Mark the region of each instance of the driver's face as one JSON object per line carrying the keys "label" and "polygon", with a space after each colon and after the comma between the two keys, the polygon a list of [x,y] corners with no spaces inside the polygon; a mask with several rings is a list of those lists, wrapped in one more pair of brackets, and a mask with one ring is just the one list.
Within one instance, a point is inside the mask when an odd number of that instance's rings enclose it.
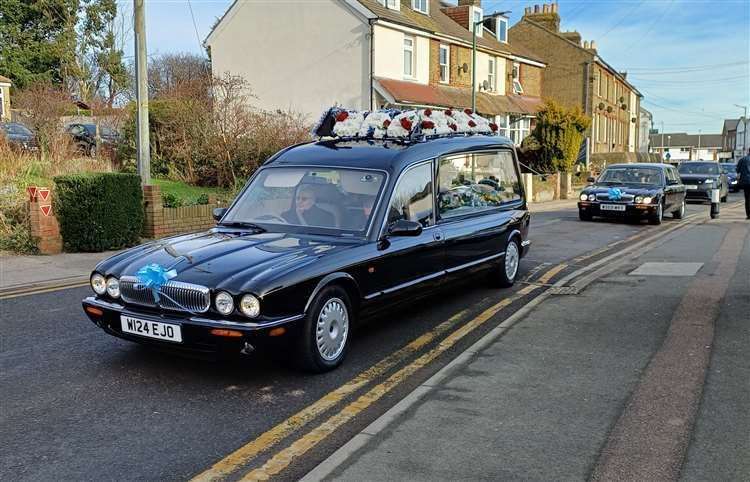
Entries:
{"label": "driver's face", "polygon": [[315,198],[313,194],[309,191],[300,191],[296,197],[296,206],[297,210],[301,211],[305,211],[311,208],[315,202]]}

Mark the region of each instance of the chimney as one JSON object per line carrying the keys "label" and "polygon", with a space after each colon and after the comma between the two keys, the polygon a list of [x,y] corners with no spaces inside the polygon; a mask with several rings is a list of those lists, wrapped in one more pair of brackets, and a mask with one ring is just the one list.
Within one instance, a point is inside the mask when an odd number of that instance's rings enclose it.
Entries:
{"label": "chimney", "polygon": [[472,30],[471,23],[471,11],[472,7],[481,7],[481,0],[458,0],[457,6],[448,6],[441,8],[441,11],[464,28],[470,31]]}
{"label": "chimney", "polygon": [[585,49],[589,49],[590,47],[589,41],[587,39],[585,42],[584,40],[583,46]]}
{"label": "chimney", "polygon": [[574,43],[579,46],[581,45],[582,39],[581,34],[576,31],[572,31],[568,32],[562,32],[561,35],[566,39]]}
{"label": "chimney", "polygon": [[596,50],[596,45],[595,41],[592,40],[590,43],[590,49],[592,50]]}
{"label": "chimney", "polygon": [[560,21],[560,17],[558,11],[558,7],[556,3],[550,3],[552,4],[534,5],[532,13],[531,8],[525,10],[524,18],[532,21],[541,25],[545,28],[556,33],[559,33]]}
{"label": "chimney", "polygon": [[458,6],[472,6],[481,7],[481,0],[458,0]]}

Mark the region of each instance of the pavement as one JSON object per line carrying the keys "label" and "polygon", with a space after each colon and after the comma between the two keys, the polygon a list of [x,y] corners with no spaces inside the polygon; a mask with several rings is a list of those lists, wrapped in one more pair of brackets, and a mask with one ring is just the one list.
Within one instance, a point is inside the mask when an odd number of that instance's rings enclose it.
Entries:
{"label": "pavement", "polygon": [[23,290],[47,288],[54,286],[73,285],[87,282],[92,269],[99,261],[113,255],[114,251],[98,253],[64,253],[56,255],[40,256],[22,256],[4,255],[0,256],[0,294],[12,293]]}
{"label": "pavement", "polygon": [[[575,296],[552,296],[502,330],[489,334],[363,430],[304,477],[302,481],[331,480],[349,481],[408,480],[748,480],[750,469],[750,360],[746,355],[750,337],[750,228],[740,209],[734,209],[717,220],[674,233],[660,243],[637,251],[633,257],[615,255],[610,261],[614,268]],[[671,263],[671,276],[653,275],[660,270],[636,270],[648,263]]]}

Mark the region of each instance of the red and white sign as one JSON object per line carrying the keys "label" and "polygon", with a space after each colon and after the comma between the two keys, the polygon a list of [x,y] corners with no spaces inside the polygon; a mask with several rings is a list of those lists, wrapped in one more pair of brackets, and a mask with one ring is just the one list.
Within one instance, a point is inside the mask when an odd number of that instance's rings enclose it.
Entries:
{"label": "red and white sign", "polygon": [[38,193],[41,198],[42,201],[47,201],[50,195],[50,189],[46,187],[41,187],[39,188],[38,189]]}
{"label": "red and white sign", "polygon": [[29,196],[29,201],[33,202],[36,199],[37,195],[37,187],[35,186],[28,186],[26,190]]}
{"label": "red and white sign", "polygon": [[42,212],[45,216],[49,216],[51,211],[51,205],[40,205],[40,208]]}

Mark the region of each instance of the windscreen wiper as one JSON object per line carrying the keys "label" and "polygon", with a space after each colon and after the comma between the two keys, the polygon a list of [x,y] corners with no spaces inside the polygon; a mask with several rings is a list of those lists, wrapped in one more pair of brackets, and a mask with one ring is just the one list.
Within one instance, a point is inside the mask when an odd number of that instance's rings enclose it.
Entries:
{"label": "windscreen wiper", "polygon": [[256,224],[250,222],[238,221],[232,221],[228,222],[224,222],[219,224],[219,226],[227,227],[231,227],[246,228],[255,230],[261,233],[266,232],[266,229]]}

